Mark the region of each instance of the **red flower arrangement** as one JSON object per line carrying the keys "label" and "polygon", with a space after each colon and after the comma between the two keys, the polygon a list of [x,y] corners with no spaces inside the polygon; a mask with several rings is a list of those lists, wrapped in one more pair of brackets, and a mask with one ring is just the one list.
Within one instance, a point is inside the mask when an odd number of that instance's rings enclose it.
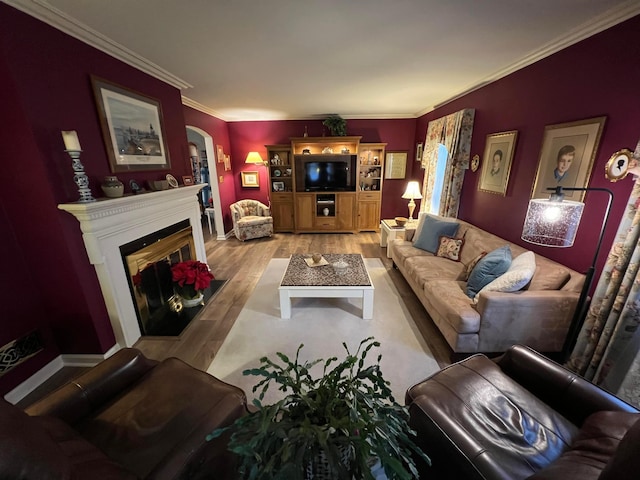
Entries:
{"label": "red flower arrangement", "polygon": [[177,292],[184,298],[190,299],[198,297],[204,289],[206,289],[214,278],[209,269],[208,265],[196,260],[187,260],[171,266],[172,279],[175,284]]}

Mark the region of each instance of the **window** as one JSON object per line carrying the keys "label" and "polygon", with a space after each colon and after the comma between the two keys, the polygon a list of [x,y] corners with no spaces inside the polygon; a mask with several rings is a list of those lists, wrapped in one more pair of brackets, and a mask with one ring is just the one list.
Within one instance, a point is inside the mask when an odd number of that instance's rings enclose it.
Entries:
{"label": "window", "polygon": [[434,184],[433,193],[430,207],[429,208],[429,213],[434,214],[438,214],[439,210],[443,186],[444,184],[444,177],[446,169],[448,157],[448,149],[442,144],[438,144],[437,155],[436,178]]}

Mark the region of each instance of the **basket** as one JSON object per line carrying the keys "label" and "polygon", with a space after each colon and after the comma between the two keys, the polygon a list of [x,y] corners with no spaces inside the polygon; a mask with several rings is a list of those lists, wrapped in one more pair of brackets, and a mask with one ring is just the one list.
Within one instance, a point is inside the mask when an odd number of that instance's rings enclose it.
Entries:
{"label": "basket", "polygon": [[[307,466],[305,472],[305,480],[335,480],[338,476],[337,472],[335,472],[330,464],[324,450],[321,450]],[[351,457],[352,457],[350,447],[346,446],[340,446],[338,449],[340,453],[340,463],[349,469]]]}

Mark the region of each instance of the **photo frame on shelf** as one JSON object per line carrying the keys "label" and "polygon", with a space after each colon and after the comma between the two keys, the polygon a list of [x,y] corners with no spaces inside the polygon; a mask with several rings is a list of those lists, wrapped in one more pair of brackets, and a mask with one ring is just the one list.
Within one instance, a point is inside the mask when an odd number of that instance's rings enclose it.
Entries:
{"label": "photo frame on shelf", "polygon": [[482,170],[478,187],[478,190],[489,193],[505,196],[507,189],[518,133],[517,130],[509,131],[491,134],[487,135],[485,145],[482,164]]}
{"label": "photo frame on shelf", "polygon": [[169,170],[171,167],[166,138],[161,105],[159,101],[98,77],[91,75],[91,81],[110,167],[112,173],[151,170]]}
{"label": "photo frame on shelf", "polygon": [[[531,198],[548,198],[549,194],[547,188],[560,186],[586,188],[588,184],[606,117],[603,116],[584,120],[546,126],[544,133],[540,156]],[[566,191],[565,196],[566,200],[583,201],[585,191]]]}
{"label": "photo frame on shelf", "polygon": [[406,175],[407,151],[395,151],[393,152],[386,152],[385,159],[385,179],[404,179]]}
{"label": "photo frame on shelf", "polygon": [[285,191],[285,186],[284,182],[280,181],[273,181],[272,184],[272,191],[275,192],[281,192]]}
{"label": "photo frame on shelf", "polygon": [[187,176],[182,176],[183,184],[186,186],[194,185],[194,177],[189,175]]}
{"label": "photo frame on shelf", "polygon": [[242,171],[241,174],[242,187],[259,187],[259,171]]}
{"label": "photo frame on shelf", "polygon": [[217,163],[223,163],[224,161],[224,154],[223,147],[220,145],[216,145],[216,151]]}

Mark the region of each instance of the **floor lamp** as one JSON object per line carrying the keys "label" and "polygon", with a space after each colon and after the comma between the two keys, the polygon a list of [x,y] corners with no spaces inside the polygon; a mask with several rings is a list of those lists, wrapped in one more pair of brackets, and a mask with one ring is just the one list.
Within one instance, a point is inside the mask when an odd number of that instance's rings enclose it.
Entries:
{"label": "floor lamp", "polygon": [[563,191],[583,191],[588,192],[595,191],[607,193],[609,197],[592,263],[585,275],[585,279],[567,335],[562,352],[562,363],[566,362],[575,345],[579,333],[586,318],[589,303],[588,298],[595,272],[595,267],[604,236],[613,199],[613,193],[606,188],[550,187],[546,189],[554,192],[549,199],[534,199],[530,200],[521,238],[530,243],[545,246],[565,248],[573,245],[585,203],[565,200]]}
{"label": "floor lamp", "polygon": [[253,151],[248,153],[245,162],[247,164],[262,165],[267,167],[267,183],[268,183],[266,191],[267,193],[267,203],[270,208],[270,197],[269,193],[270,189],[269,180],[268,161],[264,161],[261,156],[258,152]]}

